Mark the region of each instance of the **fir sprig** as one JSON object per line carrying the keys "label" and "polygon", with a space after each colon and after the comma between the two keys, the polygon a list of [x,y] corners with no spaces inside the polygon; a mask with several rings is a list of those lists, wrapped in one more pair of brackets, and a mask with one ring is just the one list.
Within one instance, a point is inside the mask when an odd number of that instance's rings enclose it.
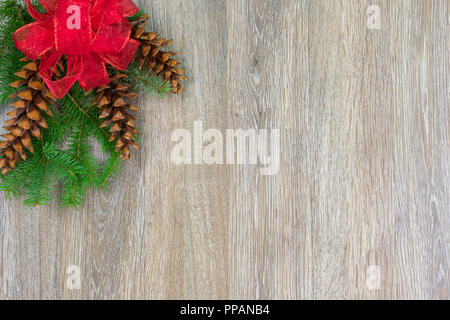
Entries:
{"label": "fir sprig", "polygon": [[131,22],[139,19],[145,14],[145,12],[141,10],[141,11],[138,12],[132,16],[127,18],[127,20]]}
{"label": "fir sprig", "polygon": [[128,78],[127,80],[133,83],[137,89],[149,95],[159,95],[162,97],[168,93],[172,91],[171,86],[169,82],[162,79],[158,76],[152,73],[145,69],[139,67],[139,66],[136,62],[132,62],[126,71]]}

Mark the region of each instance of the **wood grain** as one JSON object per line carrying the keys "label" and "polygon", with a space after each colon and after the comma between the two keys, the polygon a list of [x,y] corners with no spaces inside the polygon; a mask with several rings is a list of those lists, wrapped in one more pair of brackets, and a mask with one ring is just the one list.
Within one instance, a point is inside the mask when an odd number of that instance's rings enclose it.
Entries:
{"label": "wood grain", "polygon": [[[164,99],[143,96],[139,103],[144,106],[139,122],[142,133],[142,149],[127,165],[120,177],[108,192],[92,191],[81,211],[61,209],[56,202],[47,208],[24,209],[20,201],[8,201],[0,195],[0,299],[448,299],[450,295],[450,191],[449,103],[450,99],[449,1],[389,0],[294,1],[290,0],[168,0],[136,2],[151,16],[151,28],[174,40],[174,48],[179,51],[190,78],[183,96]],[[172,131],[179,128],[193,129],[195,121],[203,121],[204,129],[280,129],[281,169],[276,176],[262,176],[257,166],[225,165],[195,165],[177,166],[170,161]],[[381,31],[366,28],[367,6],[375,4],[381,7]],[[71,264],[81,267],[82,290],[68,290],[66,270]],[[375,290],[368,285],[372,265],[380,271],[381,281]]]}

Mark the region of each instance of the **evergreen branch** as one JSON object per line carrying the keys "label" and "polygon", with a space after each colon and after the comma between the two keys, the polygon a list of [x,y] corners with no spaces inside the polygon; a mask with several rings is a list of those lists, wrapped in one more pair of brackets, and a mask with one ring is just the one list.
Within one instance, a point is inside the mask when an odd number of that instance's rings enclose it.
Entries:
{"label": "evergreen branch", "polygon": [[98,182],[98,186],[103,187],[101,188],[107,189],[108,185],[108,182],[110,178],[117,175],[119,170],[121,169],[121,161],[120,155],[116,153],[116,154],[112,155],[107,161],[104,166],[104,168]]}
{"label": "evergreen branch", "polygon": [[85,142],[83,138],[85,136],[84,134],[85,115],[83,115],[79,129],[79,133],[76,133],[78,137],[75,152],[77,158],[84,162],[89,172],[89,180],[91,183],[95,181],[96,173],[95,165],[91,164],[95,161],[91,159],[88,160],[87,157],[88,157],[87,152],[83,152],[88,150],[85,146],[84,148],[83,142]]}
{"label": "evergreen branch", "polygon": [[24,205],[30,207],[35,207],[39,205],[46,205],[52,200],[51,191],[54,185],[54,182],[50,175],[50,171],[46,162],[43,162],[42,165],[32,172],[28,180],[29,183],[26,194],[26,200],[24,201]]}
{"label": "evergreen branch", "polygon": [[[67,93],[67,97],[70,99],[83,115],[89,119],[94,125],[98,125],[98,121],[89,115],[88,111],[86,111],[74,97],[69,93]],[[109,134],[102,128],[99,127],[101,126],[98,126],[100,131],[104,133],[105,135],[105,136],[109,137]]]}
{"label": "evergreen branch", "polygon": [[137,20],[142,17],[145,13],[145,12],[141,10],[141,11],[138,12],[132,16],[127,18],[128,21],[131,22]]}
{"label": "evergreen branch", "polygon": [[17,11],[17,15],[19,19],[22,23],[24,25],[26,24],[22,9],[23,8],[20,8],[18,3],[16,2],[18,1],[14,1],[15,3],[15,7]]}
{"label": "evergreen branch", "polygon": [[49,129],[47,129],[48,136],[48,140],[57,145],[60,145],[64,143],[67,137],[67,133],[71,130],[73,126],[75,121],[71,115],[65,112],[59,112],[53,117],[47,117],[47,121],[49,124]]}
{"label": "evergreen branch", "polygon": [[[31,172],[32,172],[38,167],[42,165],[42,161],[38,161],[35,165],[30,167],[31,168],[26,167],[27,163],[23,162],[20,166],[7,176],[2,178],[2,183],[0,187],[0,190],[6,192],[8,197],[12,195],[17,197],[20,193],[20,190],[17,190],[16,187],[24,183],[24,179],[29,176]],[[24,168],[22,173],[20,173],[22,167]]]}
{"label": "evergreen branch", "polygon": [[72,192],[71,193],[71,197],[66,200],[67,203],[71,203],[71,204],[75,203],[75,197],[77,190],[78,184],[78,180],[75,180],[73,184]]}
{"label": "evergreen branch", "polygon": [[[81,155],[80,159],[85,162],[85,164],[91,174],[89,176],[89,183],[93,183],[97,186],[100,186],[106,188],[107,183],[111,176],[117,175],[120,168],[120,154],[115,151],[115,144],[109,141],[110,133],[105,129],[100,127],[101,123],[100,121],[97,107],[90,105],[86,107],[87,101],[81,101],[82,99],[81,90],[80,93],[76,87],[73,92],[69,92],[67,97],[78,114],[80,120],[75,131],[76,136],[72,137],[72,143],[70,148],[75,156]],[[95,161],[89,155],[86,138],[88,134],[93,135],[98,141],[102,147],[103,151],[110,155],[99,175],[97,175],[98,169],[96,168]],[[74,188],[77,186],[73,185],[71,186]],[[90,120],[87,124],[86,120]]]}
{"label": "evergreen branch", "polygon": [[137,88],[146,93],[150,95],[151,94],[163,96],[167,93],[172,91],[171,86],[169,82],[150,72],[139,67],[138,63],[132,62],[128,68],[125,73],[127,74],[128,80],[132,82]]}
{"label": "evergreen branch", "polygon": [[75,173],[69,169],[69,168],[59,163],[55,162],[54,162],[51,160],[47,159],[46,163],[47,161],[48,163],[61,168],[67,171],[71,176],[75,176]]}
{"label": "evergreen branch", "polygon": [[77,128],[74,130],[72,139],[69,145],[69,149],[73,156],[81,161],[85,166],[87,174],[88,174],[89,182],[92,183],[96,180],[97,171],[95,162],[95,158],[89,154],[90,148],[88,144],[87,138],[87,134],[85,126],[85,115],[83,115],[79,124],[77,124]]}
{"label": "evergreen branch", "polygon": [[[79,206],[82,202],[85,194],[85,190],[88,184],[87,180],[88,172],[86,166],[80,161],[67,151],[61,151],[56,149],[54,145],[46,146],[46,152],[47,162],[55,166],[53,169],[53,173],[63,184],[63,193],[61,199],[64,206],[68,206],[70,205],[75,207]],[[79,187],[83,185],[83,189]],[[63,170],[58,170],[59,167]],[[72,195],[69,198],[68,194]]]}
{"label": "evergreen branch", "polygon": [[85,194],[84,189],[80,191],[79,187],[80,183],[79,179],[74,178],[74,179],[63,184],[63,194],[61,199],[64,206],[72,206],[76,208],[78,208],[84,200],[84,198]]}
{"label": "evergreen branch", "polygon": [[38,197],[37,196],[36,200],[33,205],[35,207],[39,204],[41,197],[43,188],[46,175],[46,165],[44,162],[43,167],[43,172],[41,181],[39,190]]}
{"label": "evergreen branch", "polygon": [[80,128],[78,136],[77,144],[76,153],[78,157],[81,157],[81,141],[83,134],[83,130],[85,118],[85,115],[83,115],[81,122]]}
{"label": "evergreen branch", "polygon": [[59,179],[64,179],[67,177],[67,172],[71,176],[75,176],[86,173],[82,165],[67,152],[65,151],[58,150],[55,145],[49,145],[45,147],[44,154],[44,160],[50,164],[59,168],[63,169],[63,171],[57,171],[55,172]]}

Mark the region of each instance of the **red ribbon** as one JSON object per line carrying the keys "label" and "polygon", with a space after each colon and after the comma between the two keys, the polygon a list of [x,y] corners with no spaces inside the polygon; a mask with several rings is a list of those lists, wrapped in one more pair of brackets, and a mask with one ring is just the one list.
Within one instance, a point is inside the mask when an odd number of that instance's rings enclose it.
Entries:
{"label": "red ribbon", "polygon": [[[110,83],[105,64],[105,62],[122,71],[126,70],[139,48],[139,42],[130,38],[132,25],[125,19],[140,11],[131,0],[38,0],[46,11],[46,13],[42,13],[32,6],[30,0],[26,0],[27,9],[36,21],[17,30],[14,35],[14,40],[17,48],[32,60],[41,59],[39,73],[56,98],[62,98],[77,80],[83,89],[88,90]],[[63,55],[67,55],[67,73],[65,77],[56,81],[52,80],[54,70]]]}

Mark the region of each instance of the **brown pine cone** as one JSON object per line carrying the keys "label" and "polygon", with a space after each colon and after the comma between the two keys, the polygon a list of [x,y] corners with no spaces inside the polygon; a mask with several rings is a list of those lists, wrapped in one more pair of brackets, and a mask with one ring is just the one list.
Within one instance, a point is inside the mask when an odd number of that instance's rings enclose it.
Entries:
{"label": "brown pine cone", "polygon": [[98,106],[100,110],[100,118],[105,119],[101,126],[103,128],[108,127],[111,134],[110,142],[116,141],[116,152],[121,152],[121,158],[125,160],[130,159],[130,145],[137,149],[139,148],[134,137],[138,132],[135,126],[135,118],[128,112],[133,111],[139,111],[138,107],[126,101],[134,99],[139,95],[131,91],[131,85],[122,80],[128,77],[124,74],[117,74],[110,77],[111,83],[95,89],[97,94],[94,100],[94,105]]}
{"label": "brown pine cone", "polygon": [[166,81],[169,81],[175,94],[180,94],[183,92],[183,88],[180,83],[181,80],[185,80],[189,79],[184,74],[184,70],[179,68],[180,62],[172,57],[179,54],[175,52],[167,52],[162,50],[163,48],[171,45],[174,41],[160,38],[156,32],[145,32],[146,25],[148,19],[148,15],[142,15],[139,19],[132,22],[133,28],[132,37],[141,43],[141,50],[139,58],[139,66],[142,67],[146,65],[151,72],[163,76]]}
{"label": "brown pine cone", "polygon": [[[10,119],[5,123],[8,125],[3,128],[9,133],[2,135],[7,140],[0,143],[0,169],[3,175],[10,172],[20,160],[27,160],[26,149],[33,153],[34,152],[31,137],[32,136],[40,140],[41,136],[40,128],[48,128],[46,121],[41,112],[43,111],[52,117],[53,115],[48,106],[52,104],[56,99],[39,76],[38,73],[38,62],[29,62],[15,75],[23,79],[15,81],[10,86],[17,88],[23,87],[23,90],[11,95],[11,98],[18,98],[13,104],[14,110],[9,113]],[[22,58],[21,62],[28,62],[27,58]]]}

